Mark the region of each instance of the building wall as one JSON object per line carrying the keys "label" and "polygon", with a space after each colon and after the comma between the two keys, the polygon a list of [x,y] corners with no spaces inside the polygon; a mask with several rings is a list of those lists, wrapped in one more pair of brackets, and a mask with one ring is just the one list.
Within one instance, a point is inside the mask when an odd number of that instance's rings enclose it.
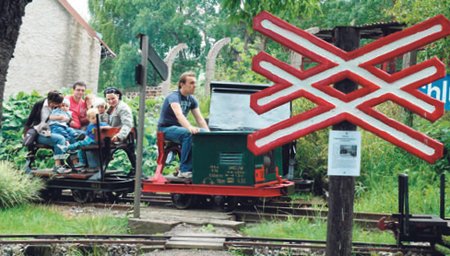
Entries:
{"label": "building wall", "polygon": [[9,66],[5,90],[5,98],[20,91],[30,92],[34,89],[44,95],[50,90],[69,86],[80,79],[88,84],[88,89],[97,92],[101,46],[97,40],[89,36],[85,30],[57,0],[37,0],[27,5],[15,51]]}

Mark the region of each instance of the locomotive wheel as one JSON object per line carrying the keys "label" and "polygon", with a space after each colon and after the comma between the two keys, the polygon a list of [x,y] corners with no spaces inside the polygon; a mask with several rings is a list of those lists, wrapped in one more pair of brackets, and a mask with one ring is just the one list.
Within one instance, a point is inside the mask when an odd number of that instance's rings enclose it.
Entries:
{"label": "locomotive wheel", "polygon": [[233,211],[236,207],[238,202],[237,197],[225,196],[214,196],[214,202],[217,207],[219,207],[220,210],[227,212]]}
{"label": "locomotive wheel", "polygon": [[93,201],[94,195],[95,194],[91,191],[81,190],[72,189],[72,195],[75,201],[79,203],[87,203]]}
{"label": "locomotive wheel", "polygon": [[214,201],[214,198],[211,196],[197,196],[197,204],[200,208],[204,208],[206,209],[210,208],[215,205]]}
{"label": "locomotive wheel", "polygon": [[194,196],[192,195],[180,194],[171,194],[172,201],[176,208],[179,209],[186,209],[192,206],[194,200],[193,199]]}

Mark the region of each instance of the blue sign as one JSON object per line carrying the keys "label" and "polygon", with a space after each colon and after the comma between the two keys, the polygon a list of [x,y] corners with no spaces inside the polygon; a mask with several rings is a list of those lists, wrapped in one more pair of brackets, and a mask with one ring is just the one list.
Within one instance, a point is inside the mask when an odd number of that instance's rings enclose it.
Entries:
{"label": "blue sign", "polygon": [[450,90],[449,85],[450,87],[449,79],[450,81],[450,75],[448,74],[443,78],[435,81],[419,88],[420,91],[430,96],[431,97],[441,101],[444,102],[445,106],[445,110],[450,110]]}

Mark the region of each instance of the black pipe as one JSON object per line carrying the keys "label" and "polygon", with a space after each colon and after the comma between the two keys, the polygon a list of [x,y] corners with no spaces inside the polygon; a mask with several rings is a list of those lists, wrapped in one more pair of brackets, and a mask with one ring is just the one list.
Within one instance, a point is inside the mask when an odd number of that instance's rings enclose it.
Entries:
{"label": "black pipe", "polygon": [[445,218],[445,175],[443,172],[440,177],[440,218],[444,220]]}

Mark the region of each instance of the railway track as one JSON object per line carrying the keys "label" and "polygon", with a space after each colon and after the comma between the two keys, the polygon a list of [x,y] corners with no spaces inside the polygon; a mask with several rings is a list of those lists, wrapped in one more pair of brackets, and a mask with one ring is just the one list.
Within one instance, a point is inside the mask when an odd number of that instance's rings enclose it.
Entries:
{"label": "railway track", "polygon": [[[103,248],[109,251],[113,248],[120,248],[116,245],[125,245],[129,251],[139,253],[152,251],[157,249],[161,250],[174,249],[207,249],[241,251],[247,254],[260,255],[267,255],[269,251],[271,255],[305,255],[305,253],[315,253],[320,256],[325,251],[326,241],[321,241],[290,239],[281,239],[250,237],[239,237],[219,236],[215,237],[205,236],[164,236],[142,235],[70,235],[46,234],[44,235],[0,235],[0,252],[7,250],[8,246],[19,245],[23,247],[25,252],[36,251],[41,247],[48,250],[49,256],[58,244],[61,247],[75,245],[84,250],[91,248]],[[433,255],[433,249],[428,245],[400,246],[389,244],[361,243],[353,243],[352,248],[353,252],[358,255],[375,255],[372,253],[403,253],[403,255]]]}
{"label": "railway track", "polygon": [[[232,213],[236,216],[236,220],[246,222],[259,222],[263,220],[284,220],[288,218],[292,218],[296,219],[300,218],[319,219],[326,220],[328,212],[326,206],[322,204],[313,203],[303,200],[292,200],[288,197],[282,197],[276,200],[271,200],[266,202],[260,201],[254,205],[239,205]],[[362,227],[373,228],[377,227],[378,220],[384,217],[390,216],[390,214],[378,213],[366,213],[358,212],[354,214],[354,222]],[[171,199],[169,194],[147,194],[142,196],[142,201],[152,206],[171,206],[172,204]],[[134,199],[126,197],[122,200],[131,202]]]}
{"label": "railway track", "polygon": [[[265,220],[285,220],[289,218],[297,219],[302,218],[326,220],[328,212],[326,206],[302,200],[292,200],[288,197],[281,197],[280,199],[263,202],[261,201],[253,205],[239,205],[231,212],[236,216],[236,220],[248,223],[256,223]],[[378,221],[383,217],[391,216],[390,214],[376,213],[370,213],[354,212],[354,222],[362,227],[371,228],[377,228]],[[140,201],[150,206],[163,207],[173,207],[170,194],[143,194]],[[114,204],[96,203],[91,203],[86,205],[97,207],[128,210],[132,209],[134,198],[130,195],[121,198],[119,202]],[[63,195],[64,201],[59,201],[54,203],[61,204],[76,204],[70,201],[70,196]]]}

